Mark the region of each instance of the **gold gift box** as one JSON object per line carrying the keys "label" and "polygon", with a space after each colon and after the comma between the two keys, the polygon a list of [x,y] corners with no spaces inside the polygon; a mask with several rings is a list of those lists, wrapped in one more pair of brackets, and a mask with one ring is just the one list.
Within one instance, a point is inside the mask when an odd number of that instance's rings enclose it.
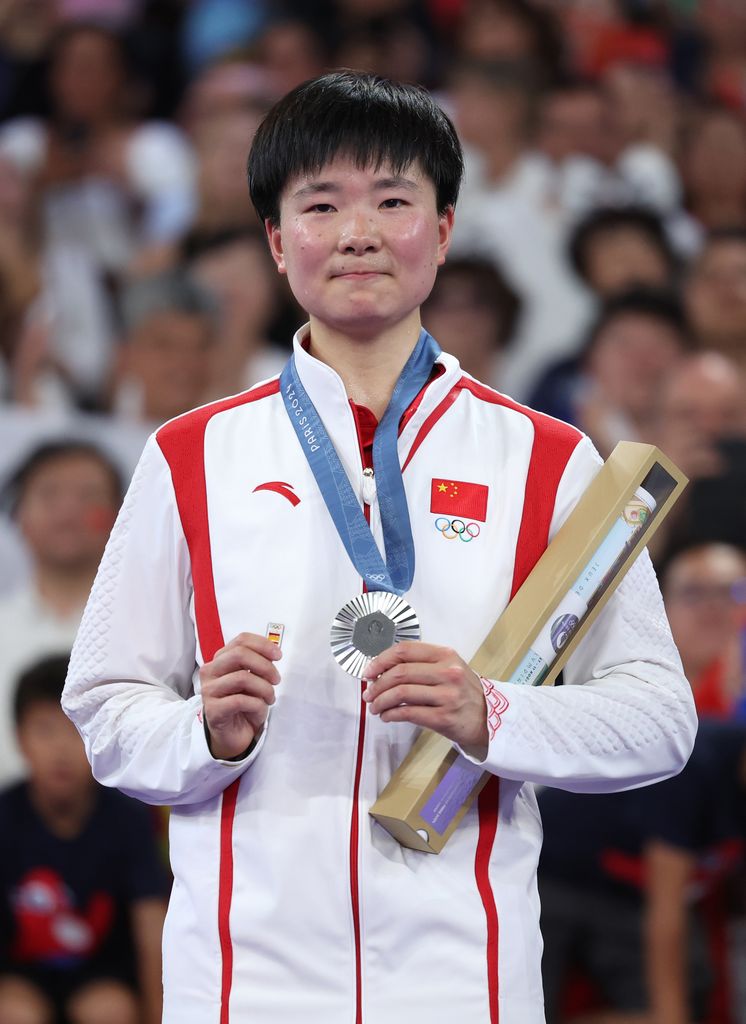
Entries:
{"label": "gold gift box", "polygon": [[[523,584],[504,611],[469,664],[483,677],[515,683],[552,684],[633,562],[665,518],[686,485],[687,478],[658,448],[644,443],[620,442],[596,475]],[[448,739],[425,729],[370,810],[370,814],[405,847],[436,854],[443,848],[490,776],[459,753]],[[608,566],[598,553],[613,551],[621,536],[623,543],[616,558]],[[582,587],[595,575],[600,576],[586,590],[592,594],[586,602]],[[553,645],[550,664],[546,662],[549,637]],[[565,605],[572,608],[572,614],[557,615]],[[625,539],[625,522],[631,536]]]}

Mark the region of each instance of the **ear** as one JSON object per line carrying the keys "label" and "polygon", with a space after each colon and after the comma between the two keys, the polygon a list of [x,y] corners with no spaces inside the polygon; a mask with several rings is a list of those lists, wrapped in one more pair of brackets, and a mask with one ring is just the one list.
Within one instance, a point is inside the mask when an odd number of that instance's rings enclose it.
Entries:
{"label": "ear", "polygon": [[448,206],[443,214],[439,214],[438,231],[437,265],[439,266],[444,264],[448,250],[450,246],[454,222],[454,210],[452,206]]}
{"label": "ear", "polygon": [[281,228],[273,224],[269,218],[265,220],[265,229],[271,254],[274,261],[280,274],[286,274],[286,269],[282,243]]}

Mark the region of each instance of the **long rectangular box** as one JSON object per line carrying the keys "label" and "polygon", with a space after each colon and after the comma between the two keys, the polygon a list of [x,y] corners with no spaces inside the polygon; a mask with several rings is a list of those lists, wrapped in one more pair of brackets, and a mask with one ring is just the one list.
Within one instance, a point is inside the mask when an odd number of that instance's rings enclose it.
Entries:
{"label": "long rectangular box", "polygon": [[[519,685],[552,684],[645,544],[651,539],[688,482],[678,468],[655,446],[634,442],[620,442],[597,474],[524,583],[504,611],[469,664],[482,676]],[[448,739],[425,729],[369,812],[404,846],[430,853],[439,853],[485,784],[490,775],[458,753]]]}

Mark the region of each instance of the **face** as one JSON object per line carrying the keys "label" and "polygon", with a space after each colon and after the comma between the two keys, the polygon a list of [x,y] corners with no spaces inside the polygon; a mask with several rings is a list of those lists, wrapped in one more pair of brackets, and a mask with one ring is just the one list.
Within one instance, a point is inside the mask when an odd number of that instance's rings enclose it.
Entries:
{"label": "face", "polygon": [[600,93],[592,90],[560,92],[545,99],[542,107],[539,146],[549,157],[558,162],[581,153],[604,161],[607,155],[607,132],[604,101]]}
{"label": "face", "polygon": [[30,779],[35,788],[49,800],[63,802],[84,794],[92,784],[92,777],[82,741],[73,725],[67,718],[58,704],[45,700],[31,705],[24,713],[18,727],[19,745],[28,767]]}
{"label": "face", "polygon": [[746,242],[734,240],[724,240],[709,244],[695,268],[687,286],[686,295],[687,306],[695,328],[704,343],[725,343],[732,339],[741,347],[743,335],[746,331]]}
{"label": "face", "polygon": [[56,104],[61,114],[70,119],[78,121],[97,120],[115,111],[118,95],[121,88],[123,71],[119,52],[115,43],[104,35],[94,32],[81,31],[70,37],[58,51],[52,70],[52,88]]}
{"label": "face", "polygon": [[616,229],[600,234],[589,242],[587,264],[588,280],[594,290],[602,296],[609,296],[636,285],[663,286],[668,282],[669,270],[667,263],[659,249],[642,233],[630,227]]}
{"label": "face", "polygon": [[96,459],[84,454],[72,454],[54,459],[38,468],[26,484],[17,511],[18,524],[35,560],[50,567],[60,568],[95,567],[99,562],[115,517],[118,498],[114,495],[111,477],[105,467]]}
{"label": "face", "polygon": [[279,272],[287,275],[294,296],[315,324],[354,337],[371,337],[402,322],[417,310],[432,288],[438,266],[444,262],[451,236],[453,212],[438,215],[434,184],[414,166],[397,177],[388,169],[359,169],[351,160],[339,157],[316,174],[295,179],[287,184],[280,201],[280,225],[266,224],[271,251]]}
{"label": "face", "polygon": [[661,394],[661,412],[667,431],[674,434],[693,429],[709,439],[733,436],[746,436],[746,386],[738,370],[723,357],[712,352],[686,360],[667,382]]}
{"label": "face", "polygon": [[485,360],[493,357],[499,349],[504,328],[496,304],[485,301],[475,283],[465,274],[452,274],[438,280],[423,312],[424,322],[430,333],[437,338],[443,349],[457,357],[463,369],[478,376],[484,371]]}
{"label": "face", "polygon": [[634,418],[649,418],[655,410],[662,385],[669,374],[682,358],[681,340],[676,332],[666,324],[652,317],[629,313],[614,318],[599,335],[590,354],[589,368],[601,391],[617,408]]}
{"label": "face", "polygon": [[242,239],[206,253],[195,260],[191,268],[194,278],[218,299],[224,322],[231,323],[239,321],[247,332],[258,333],[266,331],[276,306],[276,278],[263,241],[260,236],[254,239]]}
{"label": "face", "polygon": [[724,651],[737,635],[744,612],[742,586],[734,586],[746,576],[746,558],[736,549],[720,544],[710,544],[682,553],[672,562],[664,578],[663,595],[674,639],[679,649],[685,666],[696,666],[699,672]]}
{"label": "face", "polygon": [[[682,168],[686,188],[696,208],[699,203],[709,200],[732,203],[743,203],[746,198],[746,132],[740,119],[727,112],[717,112],[704,118],[697,124],[683,157]],[[708,223],[707,227],[730,226],[728,222],[722,224]],[[719,154],[717,159],[712,158],[713,153]]]}
{"label": "face", "polygon": [[209,325],[202,316],[174,311],[163,311],[151,315],[140,325],[131,338],[127,355],[127,371],[140,385],[143,395],[143,417],[154,422],[163,422],[200,404],[210,377],[212,357],[211,335]]}

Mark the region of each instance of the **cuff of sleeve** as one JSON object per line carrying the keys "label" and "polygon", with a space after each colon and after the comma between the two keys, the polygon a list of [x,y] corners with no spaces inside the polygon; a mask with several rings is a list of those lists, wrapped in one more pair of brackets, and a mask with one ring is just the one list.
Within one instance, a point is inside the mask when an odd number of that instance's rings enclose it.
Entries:
{"label": "cuff of sleeve", "polygon": [[458,744],[453,744],[459,753],[472,763],[476,765],[481,765],[487,768],[490,757],[490,751],[498,731],[502,725],[502,717],[511,705],[504,691],[497,686],[505,686],[509,684],[499,684],[484,677],[480,677],[485,699],[488,734],[488,748],[484,759],[480,760],[474,757],[461,748]]}
{"label": "cuff of sleeve", "polygon": [[213,756],[209,746],[207,727],[201,698],[197,697],[196,718],[199,724],[199,729],[204,742],[204,748],[207,761],[215,765],[220,765],[232,770],[238,775],[256,759],[265,741],[271,710],[268,714],[261,732],[253,741],[245,753],[241,757],[230,759],[220,759]]}

